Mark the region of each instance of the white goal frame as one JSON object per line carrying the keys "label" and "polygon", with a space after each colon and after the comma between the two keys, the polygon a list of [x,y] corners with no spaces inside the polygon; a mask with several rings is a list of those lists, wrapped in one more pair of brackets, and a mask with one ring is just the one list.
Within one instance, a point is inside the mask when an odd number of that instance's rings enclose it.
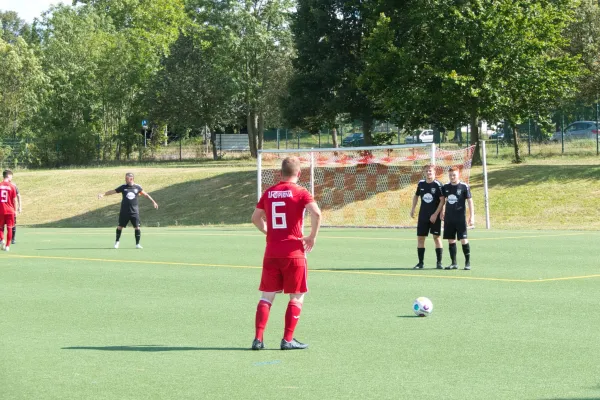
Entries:
{"label": "white goal frame", "polygon": [[[258,151],[257,162],[257,198],[260,198],[265,189],[263,187],[264,156],[270,154],[280,158],[287,154],[301,156],[305,161],[305,165],[303,169],[308,168],[310,172],[309,182],[303,183],[314,197],[315,195],[315,157],[317,157],[322,153],[351,153],[358,154],[361,152],[388,152],[396,150],[402,151],[408,149],[420,149],[421,153],[419,161],[430,164],[436,165],[437,146],[433,143],[425,144],[397,145],[384,146],[356,147],[326,148],[300,149],[264,149]],[[483,151],[484,179],[485,197],[484,202],[486,217],[486,226],[489,230],[489,206],[487,186],[487,177],[485,144],[482,143]],[[412,225],[382,225],[346,225],[328,224],[326,217],[322,226],[351,227],[409,227]],[[280,165],[271,165],[268,170],[280,169]],[[465,151],[465,148],[456,150],[456,152]],[[316,199],[318,203],[320,199]]]}

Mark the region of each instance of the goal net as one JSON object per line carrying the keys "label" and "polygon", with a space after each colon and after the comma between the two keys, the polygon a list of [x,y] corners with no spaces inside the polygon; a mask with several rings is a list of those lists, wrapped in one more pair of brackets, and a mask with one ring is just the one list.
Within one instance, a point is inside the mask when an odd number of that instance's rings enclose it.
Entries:
{"label": "goal net", "polygon": [[280,178],[281,161],[288,156],[296,156],[301,160],[302,170],[299,183],[311,192],[322,211],[322,225],[333,227],[408,227],[416,226],[416,220],[411,219],[409,214],[416,186],[419,180],[424,178],[424,165],[435,164],[437,179],[444,183],[448,181],[447,172],[450,167],[455,167],[461,170],[461,181],[468,183],[474,146],[454,151],[441,150],[436,148],[435,144],[422,144],[420,145],[406,145],[326,149],[262,150],[258,156],[258,198],[269,187],[277,183]]}

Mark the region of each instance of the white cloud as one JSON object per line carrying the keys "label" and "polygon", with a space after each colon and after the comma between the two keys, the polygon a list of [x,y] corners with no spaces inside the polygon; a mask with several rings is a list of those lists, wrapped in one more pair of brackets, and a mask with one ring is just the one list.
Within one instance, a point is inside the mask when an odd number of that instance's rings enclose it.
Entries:
{"label": "white cloud", "polygon": [[0,10],[5,11],[16,11],[19,17],[29,23],[33,22],[33,19],[37,17],[39,18],[41,14],[49,9],[51,5],[56,5],[61,3],[69,5],[72,4],[71,0],[66,1],[64,0],[0,0]]}

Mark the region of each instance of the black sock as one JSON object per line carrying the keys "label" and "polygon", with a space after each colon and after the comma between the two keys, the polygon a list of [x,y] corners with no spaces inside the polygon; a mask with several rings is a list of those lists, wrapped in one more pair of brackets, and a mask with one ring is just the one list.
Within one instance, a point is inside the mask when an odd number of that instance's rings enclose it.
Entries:
{"label": "black sock", "polygon": [[116,242],[119,242],[122,231],[122,230],[117,229],[116,232]]}
{"label": "black sock", "polygon": [[12,238],[13,242],[15,240],[16,232],[16,226],[13,226],[12,229]]}
{"label": "black sock", "polygon": [[463,253],[465,257],[465,261],[466,263],[470,263],[470,244],[468,243],[462,245]]}
{"label": "black sock", "polygon": [[417,248],[418,252],[418,255],[419,263],[422,264],[424,259],[425,249],[426,248]]}
{"label": "black sock", "polygon": [[449,245],[449,251],[451,259],[452,264],[456,264],[456,258],[457,250],[456,243],[452,243],[450,244]]}
{"label": "black sock", "polygon": [[443,248],[437,248],[435,249],[437,262],[442,262],[443,250]]}
{"label": "black sock", "polygon": [[136,229],[135,231],[135,235],[136,245],[139,244],[141,236],[141,231],[140,229]]}

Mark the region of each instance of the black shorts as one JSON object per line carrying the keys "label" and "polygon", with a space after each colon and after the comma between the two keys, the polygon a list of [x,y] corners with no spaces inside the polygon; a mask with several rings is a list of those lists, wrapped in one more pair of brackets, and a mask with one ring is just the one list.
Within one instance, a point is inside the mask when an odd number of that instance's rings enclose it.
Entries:
{"label": "black shorts", "polygon": [[417,228],[417,236],[423,236],[427,237],[430,232],[433,235],[441,235],[441,220],[439,216],[435,222],[431,223],[429,217],[423,217],[419,216]]}
{"label": "black shorts", "polygon": [[122,227],[126,227],[129,222],[131,222],[134,228],[136,228],[141,225],[140,224],[139,214],[120,214],[119,217],[118,226]]}
{"label": "black shorts", "polygon": [[444,221],[444,228],[443,239],[456,239],[460,240],[463,239],[467,239],[467,225],[466,220],[460,220],[456,221]]}

